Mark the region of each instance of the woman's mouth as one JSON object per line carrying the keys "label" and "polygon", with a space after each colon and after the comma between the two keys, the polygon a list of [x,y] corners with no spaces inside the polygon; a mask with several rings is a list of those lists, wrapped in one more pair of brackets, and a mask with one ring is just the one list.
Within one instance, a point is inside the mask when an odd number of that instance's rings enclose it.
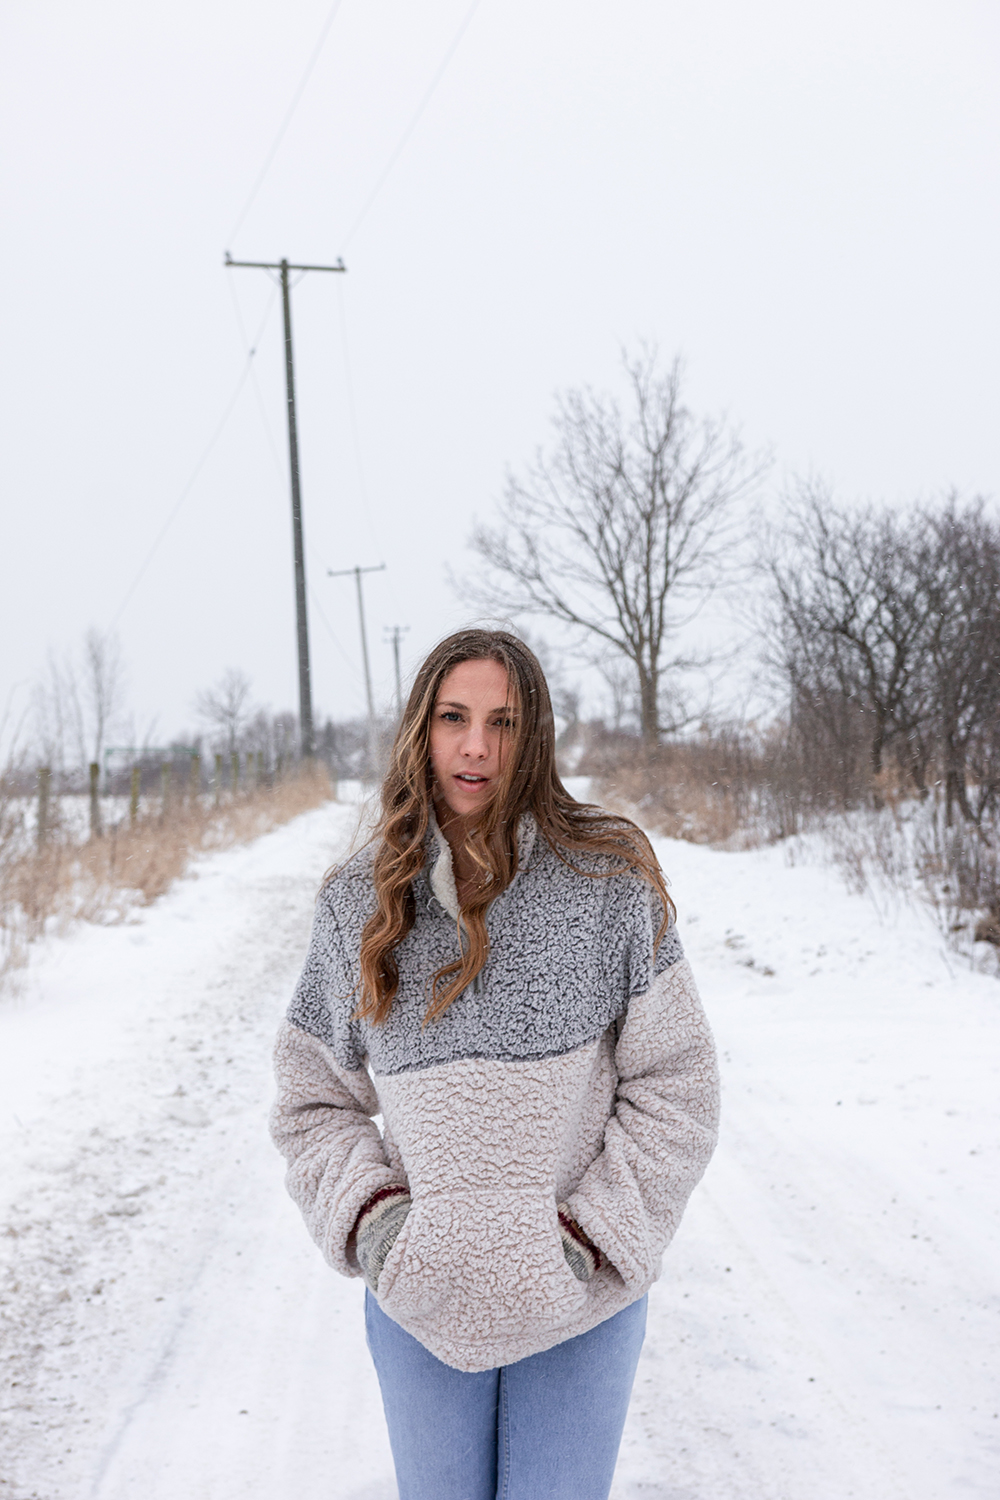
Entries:
{"label": "woman's mouth", "polygon": [[457,773],[455,779],[465,785],[473,787],[487,783],[488,778],[470,773]]}

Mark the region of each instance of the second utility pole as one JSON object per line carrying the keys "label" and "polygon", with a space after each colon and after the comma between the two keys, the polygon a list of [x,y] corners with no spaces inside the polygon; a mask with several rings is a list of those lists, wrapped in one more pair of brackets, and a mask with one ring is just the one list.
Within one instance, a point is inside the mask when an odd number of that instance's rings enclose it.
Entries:
{"label": "second utility pole", "polygon": [[344,272],[346,268],[341,260],[334,266],[294,265],[283,259],[278,263],[235,262],[226,251],[225,267],[249,267],[280,271],[284,319],[286,381],[293,531],[298,669],[301,755],[308,760],[316,752],[312,705],[303,537],[290,305],[289,271],[315,271]]}
{"label": "second utility pole", "polygon": [[369,758],[372,775],[377,777],[378,767],[378,741],[367,639],[362,588],[362,574],[385,570],[385,563],[377,566],[364,568],[359,566],[343,570],[328,570],[328,576],[334,577],[354,575],[356,588],[368,715]]}
{"label": "second utility pole", "polygon": [[396,695],[396,705],[397,719],[401,718],[403,709],[400,661],[400,643],[401,635],[409,630],[408,626],[397,625],[387,629],[392,644],[394,656]]}

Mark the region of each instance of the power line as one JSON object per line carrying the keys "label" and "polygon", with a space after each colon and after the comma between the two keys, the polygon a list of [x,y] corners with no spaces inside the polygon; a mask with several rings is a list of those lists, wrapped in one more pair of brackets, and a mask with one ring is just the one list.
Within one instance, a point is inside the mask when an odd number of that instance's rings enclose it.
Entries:
{"label": "power line", "polygon": [[343,646],[326,617],[315,592],[310,584],[308,588],[309,597],[315,610],[356,681],[360,683],[362,679],[362,675],[358,668],[356,661],[351,657]]}
{"label": "power line", "polygon": [[340,249],[343,253],[368,213],[414,130],[442,78],[472,19],[482,0],[473,0],[416,110],[371,192],[343,241]]}
{"label": "power line", "polygon": [[342,284],[337,285],[338,296],[337,300],[340,325],[349,421],[360,492],[364,507],[364,516],[373,544],[376,540],[375,531],[372,521],[372,505],[367,483],[362,454],[354,390],[352,367],[350,358],[347,323]]}
{"label": "power line", "polygon": [[[235,286],[235,281],[231,276],[227,276],[227,284],[244,348],[244,353],[249,356],[253,351],[246,327]],[[268,302],[267,307],[269,312],[277,293],[277,285]]]}
{"label": "power line", "polygon": [[[277,475],[283,479],[284,473],[276,442],[271,429],[255,366],[251,375],[251,382],[268,445]],[[230,276],[227,280],[241,336],[246,353],[250,354],[250,346],[233,279]]]}
{"label": "power line", "polygon": [[[347,324],[343,300],[343,286],[337,283],[338,307],[341,332],[349,423],[365,522],[369,530],[373,543],[376,539],[371,519],[372,504],[367,484],[362,456],[350,357],[349,353]],[[251,379],[256,401],[275,467],[279,474],[283,473],[281,462],[266,410],[256,369],[254,368]],[[233,284],[230,279],[230,288],[244,345],[248,346],[245,327]]]}
{"label": "power line", "polygon": [[334,0],[315,47],[298,84],[289,107],[269,150],[262,167],[240,214],[228,237],[228,243],[232,244],[247,215],[268,172],[284,136],[293,117],[323,48],[327,36],[343,0]]}
{"label": "power line", "polygon": [[168,515],[139,568],[107,630],[107,636],[114,630],[147,570],[164,538],[192,489],[211,453],[226,427],[253,366],[256,349],[277,295],[276,291],[270,298],[253,345],[247,349],[246,360],[231,397],[218,424],[196,463],[177,500]]}

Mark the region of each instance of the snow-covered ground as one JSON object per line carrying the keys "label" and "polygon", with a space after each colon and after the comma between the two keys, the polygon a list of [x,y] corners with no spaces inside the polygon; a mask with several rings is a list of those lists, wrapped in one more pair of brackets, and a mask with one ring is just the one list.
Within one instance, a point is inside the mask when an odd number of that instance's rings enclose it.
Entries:
{"label": "snow-covered ground", "polygon": [[[726,1096],[722,1143],[651,1294],[651,1320],[613,1494],[616,1500],[941,1500],[1000,1495],[1000,1261],[998,1147],[1000,984],[958,967],[916,907],[880,913],[820,865],[788,865],[783,849],[730,854],[666,841],[658,846],[722,1053]],[[299,968],[318,879],[354,829],[355,808],[330,803],[247,847],[206,858],[168,896],[120,928],[81,928],[37,954],[19,998],[0,1002],[0,1145],[6,1234],[0,1238],[5,1433],[0,1442],[0,1497],[26,1500],[394,1500],[391,1461],[361,1326],[361,1287],[327,1271],[282,1190],[281,1164],[265,1136],[270,1041]]]}

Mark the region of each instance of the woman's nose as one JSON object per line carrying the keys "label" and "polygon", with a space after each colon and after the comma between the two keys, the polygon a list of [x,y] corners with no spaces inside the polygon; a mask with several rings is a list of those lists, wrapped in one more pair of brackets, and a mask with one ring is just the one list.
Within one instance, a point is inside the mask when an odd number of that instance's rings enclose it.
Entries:
{"label": "woman's nose", "polygon": [[462,748],[463,753],[473,758],[482,759],[488,758],[489,749],[484,726],[471,725],[466,734]]}

